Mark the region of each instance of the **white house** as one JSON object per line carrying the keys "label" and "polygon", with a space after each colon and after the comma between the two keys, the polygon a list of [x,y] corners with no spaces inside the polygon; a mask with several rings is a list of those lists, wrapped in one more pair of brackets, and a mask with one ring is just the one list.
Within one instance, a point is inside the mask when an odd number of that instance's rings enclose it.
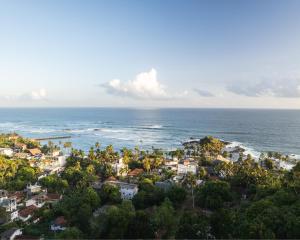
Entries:
{"label": "white house", "polygon": [[120,158],[118,162],[117,163],[113,163],[111,164],[113,171],[115,171],[118,177],[119,176],[126,176],[127,174],[127,172],[126,171],[122,172],[120,171],[125,168],[129,169],[128,168],[128,165],[123,163],[123,158]]}
{"label": "white house", "polygon": [[14,153],[14,151],[12,149],[8,148],[0,148],[0,154],[10,157],[12,157]]}
{"label": "white house", "polygon": [[106,181],[105,183],[114,185],[119,187],[119,190],[121,194],[121,197],[124,201],[125,199],[129,200],[133,198],[138,192],[138,185],[136,184],[132,184],[124,182],[116,181]]}
{"label": "white house", "polygon": [[28,194],[32,194],[36,193],[41,192],[42,188],[41,186],[36,183],[34,185],[30,184],[27,185],[26,190]]}
{"label": "white house", "polygon": [[196,174],[197,173],[197,169],[198,167],[197,163],[190,163],[186,164],[178,164],[177,169],[177,174],[181,175],[182,174],[187,174],[189,172],[193,174]]}
{"label": "white house", "polygon": [[30,198],[25,201],[25,206],[27,207],[33,205],[37,207],[38,208],[40,208],[44,206],[46,202],[45,203],[46,195],[47,194],[41,193],[43,194],[36,195]]}
{"label": "white house", "polygon": [[66,229],[67,222],[65,218],[63,216],[59,216],[61,217],[58,217],[54,220],[50,226],[51,231],[62,231]]}

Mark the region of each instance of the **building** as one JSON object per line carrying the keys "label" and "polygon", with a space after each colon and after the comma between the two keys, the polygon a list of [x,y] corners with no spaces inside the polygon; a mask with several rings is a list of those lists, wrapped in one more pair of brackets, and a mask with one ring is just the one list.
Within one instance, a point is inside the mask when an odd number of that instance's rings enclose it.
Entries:
{"label": "building", "polygon": [[28,149],[28,150],[32,157],[33,156],[37,156],[42,154],[41,150],[37,148],[33,148],[35,149]]}
{"label": "building", "polygon": [[9,219],[6,220],[10,221],[13,221],[18,218],[17,201],[16,197],[8,197],[7,192],[8,191],[2,190],[1,189],[0,206],[1,207],[5,209],[5,210],[8,214]]}
{"label": "building", "polygon": [[127,171],[123,171],[124,169],[128,169],[128,165],[123,163],[123,158],[121,158],[117,161],[119,162],[113,163],[111,165],[113,170],[116,174],[118,176],[125,176],[127,175]]}
{"label": "building", "polygon": [[10,148],[0,148],[0,154],[4,155],[8,157],[12,157],[14,153],[12,149]]}
{"label": "building", "polygon": [[22,230],[18,228],[12,228],[7,230],[1,234],[1,240],[13,240],[18,236],[22,235]]}
{"label": "building", "polygon": [[136,168],[134,169],[128,173],[128,176],[131,177],[137,177],[141,175],[144,171],[144,170],[140,168]]}
{"label": "building", "polygon": [[35,212],[38,208],[36,206],[32,205],[30,206],[29,206],[19,211],[19,216],[20,220],[22,220],[24,222],[28,221],[34,214]]}
{"label": "building", "polygon": [[25,201],[25,205],[26,207],[34,205],[35,207],[40,208],[44,206],[46,202],[46,194],[40,193],[42,194],[34,195],[34,196],[30,198]]}
{"label": "building", "polygon": [[184,175],[188,173],[197,174],[198,164],[194,162],[185,162],[182,164],[178,164],[177,169],[177,174],[180,175]]}
{"label": "building", "polygon": [[42,187],[36,183],[34,185],[30,184],[27,185],[26,190],[27,194],[30,195],[38,193],[42,191]]}
{"label": "building", "polygon": [[63,217],[65,216],[60,216],[58,217],[54,220],[50,226],[51,231],[61,231],[65,230],[67,226],[67,222],[65,218]]}
{"label": "building", "polygon": [[121,197],[124,201],[125,199],[129,200],[133,198],[138,192],[138,186],[137,184],[133,184],[124,182],[116,181],[106,181],[105,184],[110,184],[119,187],[119,190],[121,194]]}
{"label": "building", "polygon": [[27,149],[27,145],[23,143],[15,143],[14,147],[15,145],[15,149],[16,148],[22,151],[25,151]]}

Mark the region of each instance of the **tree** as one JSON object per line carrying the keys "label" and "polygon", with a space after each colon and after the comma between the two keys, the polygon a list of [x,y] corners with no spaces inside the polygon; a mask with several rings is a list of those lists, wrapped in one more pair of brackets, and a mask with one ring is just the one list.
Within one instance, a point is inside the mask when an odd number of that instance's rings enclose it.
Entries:
{"label": "tree", "polygon": [[232,199],[230,191],[230,187],[228,183],[223,181],[210,181],[205,184],[205,185],[198,188],[196,192],[196,202],[199,206],[210,209],[218,209],[222,207],[224,203],[225,202],[229,201]]}
{"label": "tree", "polygon": [[175,234],[176,224],[175,212],[173,208],[172,204],[169,199],[166,198],[164,202],[163,202],[161,206],[157,207],[151,220],[154,231],[154,233],[155,237],[159,239],[164,238],[169,238],[173,236]]}
{"label": "tree", "polygon": [[58,240],[59,239],[81,239],[83,238],[83,234],[82,233],[79,229],[75,227],[70,227],[72,228],[67,228],[67,229],[61,232],[56,236]]}
{"label": "tree", "polygon": [[201,151],[206,154],[208,154],[213,157],[217,157],[217,155],[219,155],[225,144],[218,139],[211,136],[206,136],[200,140]]}
{"label": "tree", "polygon": [[190,188],[191,188],[192,197],[193,203],[193,209],[195,206],[195,202],[194,191],[194,187],[195,189],[197,179],[196,176],[189,172],[189,174],[188,172],[184,180],[184,184],[188,186]]}
{"label": "tree", "polygon": [[177,231],[176,232],[176,239],[210,239],[214,237],[210,234],[210,230],[209,219],[205,216],[201,214],[198,214],[194,212],[184,212],[180,219],[180,220]]}
{"label": "tree", "polygon": [[186,198],[187,193],[185,189],[181,187],[177,186],[172,186],[167,192],[167,196],[174,205],[178,207]]}
{"label": "tree", "polygon": [[101,189],[100,192],[100,196],[104,204],[105,203],[120,203],[121,201],[121,195],[118,187],[111,184],[104,184]]}

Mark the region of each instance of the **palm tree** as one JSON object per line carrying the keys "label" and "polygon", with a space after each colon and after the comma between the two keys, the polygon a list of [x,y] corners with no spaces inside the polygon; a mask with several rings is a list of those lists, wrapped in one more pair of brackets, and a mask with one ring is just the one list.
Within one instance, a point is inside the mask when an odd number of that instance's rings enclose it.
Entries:
{"label": "palm tree", "polygon": [[151,161],[149,157],[145,157],[143,161],[143,166],[145,170],[149,173],[149,172],[151,169]]}
{"label": "palm tree", "polygon": [[187,173],[186,177],[185,178],[184,182],[187,186],[191,187],[192,198],[193,202],[193,208],[195,207],[194,192],[194,188],[196,185],[196,176],[191,173]]}

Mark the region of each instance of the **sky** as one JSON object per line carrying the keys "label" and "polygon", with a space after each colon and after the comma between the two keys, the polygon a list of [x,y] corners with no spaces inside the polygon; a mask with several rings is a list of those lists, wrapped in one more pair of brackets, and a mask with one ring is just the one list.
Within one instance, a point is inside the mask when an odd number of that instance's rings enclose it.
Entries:
{"label": "sky", "polygon": [[0,107],[123,107],[146,108],[174,107],[209,108],[300,108],[300,0],[280,0],[228,0],[224,1],[216,0],[83,0],[0,0]]}

